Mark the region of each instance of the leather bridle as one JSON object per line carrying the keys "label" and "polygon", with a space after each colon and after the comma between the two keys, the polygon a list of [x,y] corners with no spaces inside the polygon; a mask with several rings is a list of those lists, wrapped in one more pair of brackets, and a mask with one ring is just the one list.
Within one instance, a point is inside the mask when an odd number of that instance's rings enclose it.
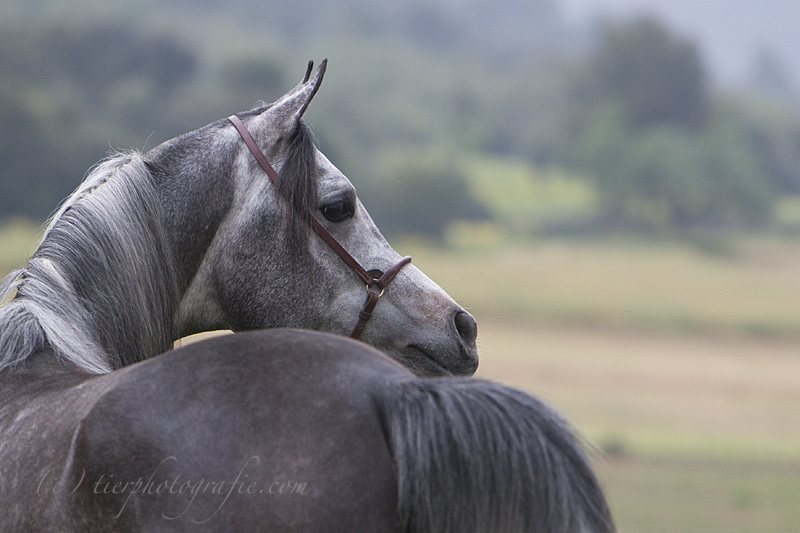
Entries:
{"label": "leather bridle", "polygon": [[[311,213],[307,208],[298,208],[311,227],[342,259],[366,285],[368,297],[359,315],[358,321],[349,336],[358,339],[361,335],[378,301],[384,293],[386,288],[404,266],[411,262],[411,256],[405,257],[385,272],[375,269],[366,271],[356,259],[352,257]],[[244,124],[235,114],[227,118],[232,123],[255,158],[274,184],[282,191],[278,181],[278,176]]]}

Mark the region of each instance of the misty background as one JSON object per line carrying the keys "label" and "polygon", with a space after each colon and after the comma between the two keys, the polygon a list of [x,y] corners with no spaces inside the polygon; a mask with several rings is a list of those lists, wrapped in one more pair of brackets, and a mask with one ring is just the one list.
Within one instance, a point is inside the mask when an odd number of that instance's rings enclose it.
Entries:
{"label": "misty background", "polygon": [[800,2],[789,0],[302,0],[271,2],[261,0],[6,0],[0,3],[0,276],[24,264],[41,234],[41,223],[82,180],[88,169],[112,150],[147,150],[170,138],[282,95],[302,79],[308,60],[330,59],[323,86],[306,114],[325,154],[351,179],[373,218],[392,244],[478,318],[481,361],[478,375],[522,388],[551,403],[603,452],[593,459],[621,532],[790,532],[800,523],[800,275]]}
{"label": "misty background", "polygon": [[0,220],[21,216],[42,221],[80,181],[88,168],[113,149],[148,149],[169,138],[264,101],[272,101],[300,81],[307,59],[331,60],[324,88],[308,115],[325,153],[351,178],[380,227],[390,236],[414,233],[442,241],[478,230],[497,239],[622,232],[650,235],[691,235],[756,229],[787,233],[800,229],[800,69],[800,39],[792,23],[800,18],[800,5],[790,0],[749,1],[743,0],[456,0],[391,2],[298,0],[272,3],[250,0],[133,0],[128,2],[30,0],[5,2],[0,10]]}

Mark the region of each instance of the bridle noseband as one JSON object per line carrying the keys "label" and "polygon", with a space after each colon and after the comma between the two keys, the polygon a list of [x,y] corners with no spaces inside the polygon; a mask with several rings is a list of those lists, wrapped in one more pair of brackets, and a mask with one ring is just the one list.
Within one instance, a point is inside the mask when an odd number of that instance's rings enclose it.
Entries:
{"label": "bridle noseband", "polygon": [[[358,261],[349,254],[311,213],[307,208],[298,208],[311,227],[344,261],[366,285],[368,296],[367,300],[359,316],[358,321],[349,336],[358,339],[361,335],[378,301],[383,294],[387,286],[395,277],[403,267],[411,262],[411,256],[406,256],[384,273],[376,269],[366,271]],[[245,143],[260,165],[275,185],[281,190],[278,181],[278,176],[244,124],[235,114],[227,118],[237,130]]]}

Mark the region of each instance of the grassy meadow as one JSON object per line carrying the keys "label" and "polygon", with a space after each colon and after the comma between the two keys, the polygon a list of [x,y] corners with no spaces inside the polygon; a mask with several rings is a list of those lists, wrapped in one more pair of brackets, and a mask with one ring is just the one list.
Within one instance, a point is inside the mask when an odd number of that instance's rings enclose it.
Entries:
{"label": "grassy meadow", "polygon": [[[523,388],[544,398],[565,414],[596,447],[595,464],[621,532],[796,532],[800,520],[800,273],[800,242],[771,237],[741,238],[711,248],[676,242],[592,241],[547,241],[444,250],[412,240],[394,243],[399,252],[412,254],[416,264],[477,316],[482,360],[478,375]],[[36,243],[37,227],[17,221],[0,229],[0,269],[3,273],[20,264]]]}

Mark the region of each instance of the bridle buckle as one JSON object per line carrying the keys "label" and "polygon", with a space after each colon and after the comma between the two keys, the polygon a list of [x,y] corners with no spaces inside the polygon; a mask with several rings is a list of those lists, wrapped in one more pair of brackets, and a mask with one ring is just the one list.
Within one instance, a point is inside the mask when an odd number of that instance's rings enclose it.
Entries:
{"label": "bridle buckle", "polygon": [[[382,297],[385,291],[385,287],[380,287],[377,283],[371,284],[373,285],[367,284],[365,285],[366,291],[368,295],[376,294],[378,298]],[[373,292],[372,287],[376,287],[381,290],[379,291],[374,291]]]}

